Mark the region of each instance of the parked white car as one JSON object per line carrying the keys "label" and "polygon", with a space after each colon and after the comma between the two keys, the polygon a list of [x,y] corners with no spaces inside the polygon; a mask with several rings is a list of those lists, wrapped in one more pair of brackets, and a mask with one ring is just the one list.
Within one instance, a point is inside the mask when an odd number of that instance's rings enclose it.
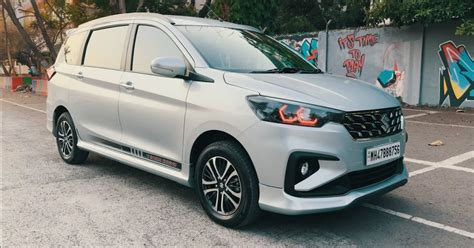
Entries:
{"label": "parked white car", "polygon": [[215,20],[144,13],[111,16],[88,22],[71,31],[54,65],[47,102],[47,127],[56,137],[59,154],[66,163],[79,164],[85,161],[90,151],[195,188],[205,211],[215,222],[230,227],[242,226],[256,219],[261,210],[293,215],[339,210],[370,196],[387,192],[407,183],[407,171],[403,163],[406,135],[400,104],[395,98],[371,85],[360,81],[324,73],[295,52],[254,28]]}

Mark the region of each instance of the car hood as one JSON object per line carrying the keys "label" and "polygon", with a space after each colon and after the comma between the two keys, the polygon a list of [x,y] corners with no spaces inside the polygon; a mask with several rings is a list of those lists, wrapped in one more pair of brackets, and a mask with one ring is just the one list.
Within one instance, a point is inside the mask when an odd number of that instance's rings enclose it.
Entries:
{"label": "car hood", "polygon": [[384,91],[368,83],[362,81],[340,76],[329,74],[283,74],[277,73],[273,74],[267,73],[239,73],[228,72],[224,73],[224,81],[231,85],[255,91],[262,95],[285,99],[302,102],[323,106],[346,111],[352,111],[369,110],[395,107],[400,105],[397,99]]}

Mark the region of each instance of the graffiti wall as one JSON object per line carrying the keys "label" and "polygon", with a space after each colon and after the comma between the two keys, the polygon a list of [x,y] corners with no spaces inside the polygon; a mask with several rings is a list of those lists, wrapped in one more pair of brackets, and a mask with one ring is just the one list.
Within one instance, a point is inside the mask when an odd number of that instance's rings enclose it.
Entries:
{"label": "graffiti wall", "polygon": [[469,107],[474,108],[474,65],[473,61],[474,51],[474,40],[472,37],[455,35],[455,27],[459,24],[456,22],[437,24],[426,28],[425,33],[425,44],[423,50],[423,68],[421,97],[420,104],[439,105],[457,107]]}
{"label": "graffiti wall", "polygon": [[458,106],[467,100],[474,100],[474,63],[469,53],[464,45],[457,46],[451,41],[449,41],[440,45],[439,55],[442,62],[442,66],[440,69],[440,105],[449,97],[450,105],[453,106]]}
{"label": "graffiti wall", "polygon": [[[419,80],[414,80],[420,77],[421,57],[422,26],[414,26],[407,28],[389,28],[355,29],[338,30],[329,32],[328,43],[328,66],[320,64],[320,67],[325,68],[328,72],[362,80],[371,83],[410,104],[417,104],[419,100]],[[325,32],[320,32],[319,55],[323,59],[326,55]],[[324,59],[320,60],[324,63]]]}
{"label": "graffiti wall", "polygon": [[457,107],[469,107],[474,108],[474,64],[473,60],[474,50],[474,41],[472,37],[455,35],[455,31],[460,22],[453,21],[425,27],[421,25],[415,25],[398,28],[394,27],[334,30],[328,33],[328,44],[326,44],[326,32],[283,35],[274,37],[278,40],[299,52],[302,56],[327,72],[362,80],[371,83],[393,95],[406,103],[413,105],[439,105]]}
{"label": "graffiti wall", "polygon": [[316,65],[318,64],[318,42],[317,33],[303,33],[301,34],[293,34],[277,36],[275,38],[281,42],[285,44],[291,48],[297,51],[306,59]]}

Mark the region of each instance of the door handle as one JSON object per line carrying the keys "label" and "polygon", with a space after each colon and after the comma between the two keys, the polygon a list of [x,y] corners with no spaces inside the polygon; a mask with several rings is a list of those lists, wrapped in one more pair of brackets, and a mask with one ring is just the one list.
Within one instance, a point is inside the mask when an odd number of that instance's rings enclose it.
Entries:
{"label": "door handle", "polygon": [[120,86],[128,90],[133,90],[135,89],[132,82],[128,81],[129,82],[121,83]]}
{"label": "door handle", "polygon": [[76,78],[81,79],[85,78],[84,77],[82,72],[78,72],[76,75]]}

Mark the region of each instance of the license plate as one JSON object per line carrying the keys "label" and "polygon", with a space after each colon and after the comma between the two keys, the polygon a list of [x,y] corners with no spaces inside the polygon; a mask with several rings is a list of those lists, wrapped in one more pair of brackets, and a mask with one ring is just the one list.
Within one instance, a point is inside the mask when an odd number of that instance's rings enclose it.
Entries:
{"label": "license plate", "polygon": [[367,149],[366,156],[366,165],[370,165],[389,160],[391,159],[400,157],[400,142],[395,142],[397,143],[393,143],[385,145]]}

